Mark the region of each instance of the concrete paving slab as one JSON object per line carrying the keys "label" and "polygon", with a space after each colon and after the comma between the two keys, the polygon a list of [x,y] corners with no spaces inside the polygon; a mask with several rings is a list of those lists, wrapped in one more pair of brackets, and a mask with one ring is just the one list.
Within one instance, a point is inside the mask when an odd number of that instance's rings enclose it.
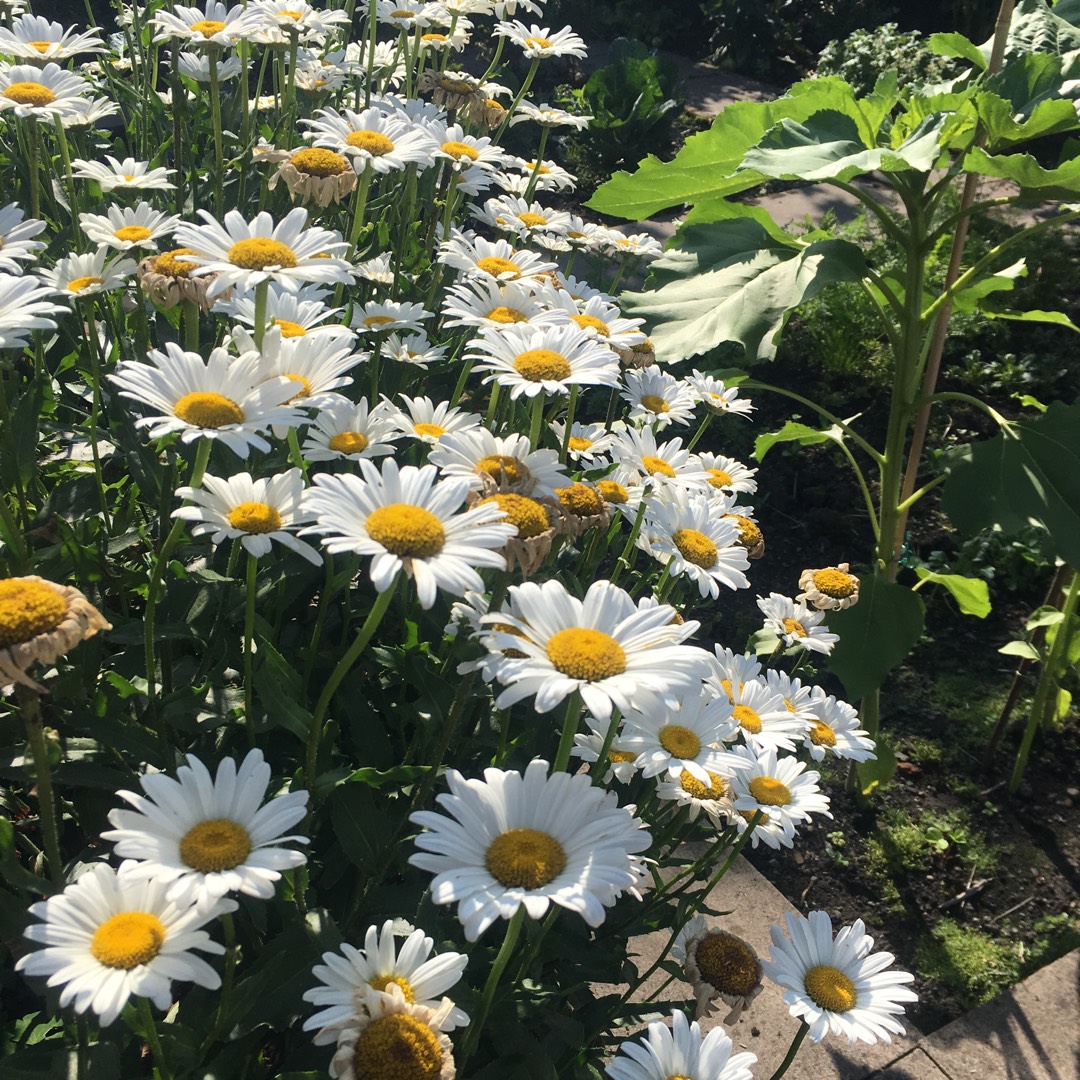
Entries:
{"label": "concrete paving slab", "polygon": [[1075,950],[991,1001],[923,1040],[919,1045],[952,1080],[969,1080],[972,1076],[985,1080],[1076,1080],[1080,1075],[1080,950]]}
{"label": "concrete paving slab", "polygon": [[[869,1080],[950,1080],[923,1050],[917,1049],[873,1075]],[[991,1076],[984,1080],[992,1080]]]}

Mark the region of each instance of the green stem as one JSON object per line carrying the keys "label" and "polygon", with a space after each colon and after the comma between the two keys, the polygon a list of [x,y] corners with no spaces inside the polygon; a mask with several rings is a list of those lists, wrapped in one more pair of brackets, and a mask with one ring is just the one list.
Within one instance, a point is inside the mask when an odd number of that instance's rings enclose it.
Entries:
{"label": "green stem", "polygon": [[47,747],[41,718],[39,693],[31,687],[16,682],[15,689],[33,759],[39,809],[40,824],[50,877],[60,887],[64,882],[64,870],[60,852],[58,818]]}
{"label": "green stem", "polygon": [[248,552],[246,574],[246,598],[243,649],[245,713],[245,724],[250,748],[254,748],[256,744],[253,709],[254,705],[253,666],[254,653],[253,644],[253,636],[257,589],[257,573],[258,561],[256,557]]}
{"label": "green stem", "polygon": [[215,212],[219,218],[222,214],[223,198],[224,164],[220,89],[217,48],[213,46],[208,52],[211,106],[213,129],[215,160],[214,181],[214,200]]}
{"label": "green stem", "polygon": [[610,575],[610,582],[614,585],[624,568],[629,568],[632,564],[630,556],[633,552],[635,543],[640,532],[648,500],[646,496],[642,495],[633,527],[622,552],[615,564]]}
{"label": "green stem", "polygon": [[805,1037],[809,1030],[808,1026],[804,1023],[800,1023],[800,1027],[793,1038],[792,1042],[784,1059],[780,1066],[773,1074],[770,1080],[778,1080],[785,1075],[795,1058]]}
{"label": "green stem", "polygon": [[715,414],[711,409],[706,408],[705,415],[697,431],[686,448],[688,452],[694,449],[707,430]]}
{"label": "green stem", "polygon": [[103,379],[99,340],[96,323],[93,313],[93,299],[88,304],[86,331],[86,346],[89,354],[91,374],[91,411],[89,421],[89,435],[99,501],[106,533],[111,533],[112,526],[103,474],[103,467],[98,442],[98,433],[101,412]]}
{"label": "green stem", "polygon": [[253,336],[257,350],[261,350],[267,326],[267,319],[266,315],[268,299],[269,280],[260,283],[256,286],[254,304]]}
{"label": "green stem", "polygon": [[365,81],[365,108],[370,106],[376,50],[377,28],[377,5],[376,0],[370,0],[368,14],[368,32],[369,38],[366,62]]}
{"label": "green stem", "polygon": [[516,945],[525,916],[524,906],[519,906],[509,923],[503,942],[490,971],[483,990],[478,1015],[467,1028],[462,1044],[458,1071],[464,1075],[465,1066],[472,1054],[488,1016],[503,974]]}
{"label": "green stem", "polygon": [[30,218],[40,218],[40,164],[41,150],[40,133],[36,120],[31,117],[27,121],[29,156],[30,204]]}
{"label": "green stem", "polygon": [[570,389],[565,420],[565,424],[559,460],[561,464],[565,464],[568,458],[569,446],[576,408],[579,389],[579,384],[573,384]]}
{"label": "green stem", "polygon": [[604,786],[604,780],[610,749],[618,728],[620,717],[618,710],[613,710],[605,735],[603,743],[597,757],[597,761],[592,768],[592,782],[594,786]]}
{"label": "green stem", "polygon": [[583,704],[580,694],[575,691],[568,699],[558,748],[554,764],[551,773],[566,771],[574,743],[574,737],[577,732]]}
{"label": "green stem", "polygon": [[492,140],[493,145],[499,144],[518,106],[529,90],[537,72],[540,61],[540,57],[535,57],[519,90]]}
{"label": "green stem", "polygon": [[544,154],[551,129],[548,125],[542,125],[537,155],[529,181],[523,197],[526,202],[532,199],[540,177]]}
{"label": "green stem", "polygon": [[71,207],[71,219],[73,226],[73,246],[76,251],[80,250],[82,243],[82,233],[79,227],[79,205],[77,189],[72,169],[70,152],[65,130],[60,115],[55,115],[55,127],[58,145],[64,170]]}
{"label": "green stem", "polygon": [[529,438],[531,447],[535,451],[540,449],[540,442],[542,429],[545,400],[543,392],[534,395],[531,405],[531,418]]}
{"label": "green stem", "polygon": [[157,1072],[160,1080],[172,1080],[172,1074],[168,1067],[161,1042],[158,1033],[155,1020],[151,1012],[148,998],[136,994],[136,1006],[143,1029],[141,1033],[145,1036],[149,1045]]}

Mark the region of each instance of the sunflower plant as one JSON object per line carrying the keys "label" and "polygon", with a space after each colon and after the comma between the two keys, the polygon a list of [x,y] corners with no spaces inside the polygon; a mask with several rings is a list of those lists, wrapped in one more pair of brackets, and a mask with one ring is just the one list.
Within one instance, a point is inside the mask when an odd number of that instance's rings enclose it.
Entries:
{"label": "sunflower plant", "polygon": [[[835,932],[825,912],[775,928],[771,962],[716,924],[709,897],[746,844],[791,848],[806,822],[830,812],[815,761],[871,758],[876,751],[854,708],[813,683],[813,661],[836,643],[824,622],[856,603],[860,584],[845,565],[806,571],[797,595],[760,598],[769,658],[719,643],[713,602],[746,587],[766,543],[750,503],[758,471],[721,452],[715,434],[750,417],[753,402],[711,370],[672,374],[619,296],[618,282],[660,254],[659,245],[548,205],[575,178],[544,154],[550,131],[588,121],[528,96],[542,66],[585,51],[572,28],[552,28],[534,0],[316,6],[302,0],[172,5],[158,1],[116,9],[118,31],[69,28],[0,2],[0,185],[14,200],[0,210],[0,798],[0,926],[14,965],[2,980],[5,1067],[17,1074],[405,1078],[522,1074],[746,1080],[753,1068],[711,1013],[751,1007],[767,976],[785,989],[793,1017],[790,1063],[804,1038],[889,1039],[913,995],[858,923]],[[660,959],[639,971],[636,941],[652,931],[664,937]],[[661,965],[672,975],[662,1002],[640,992]]]}

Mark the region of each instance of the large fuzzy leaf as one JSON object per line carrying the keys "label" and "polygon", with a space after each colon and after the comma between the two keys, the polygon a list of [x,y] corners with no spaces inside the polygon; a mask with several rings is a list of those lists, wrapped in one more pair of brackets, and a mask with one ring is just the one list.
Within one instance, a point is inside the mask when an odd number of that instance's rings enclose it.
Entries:
{"label": "large fuzzy leaf", "polygon": [[974,148],[965,159],[964,166],[967,171],[987,176],[1002,177],[1015,181],[1019,185],[1024,196],[1037,199],[1072,198],[1080,193],[1080,156],[1075,157],[1054,168],[1048,169],[1043,167],[1029,154],[992,155],[980,148]]}

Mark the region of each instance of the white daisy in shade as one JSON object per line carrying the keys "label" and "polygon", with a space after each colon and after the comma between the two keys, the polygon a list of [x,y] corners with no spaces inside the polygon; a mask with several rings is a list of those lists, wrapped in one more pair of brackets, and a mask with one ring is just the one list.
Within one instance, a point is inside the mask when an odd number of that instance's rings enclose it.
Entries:
{"label": "white daisy in shade", "polygon": [[757,749],[785,750],[793,753],[806,732],[806,721],[788,709],[782,696],[760,678],[742,681],[737,687],[732,683],[729,693],[729,701],[738,730],[746,744]]}
{"label": "white daisy in shade", "polygon": [[401,29],[410,30],[418,26],[423,27],[430,25],[431,20],[427,12],[428,3],[417,0],[403,0],[400,4],[395,0],[377,0],[377,18],[380,23],[391,25]]}
{"label": "white daisy in shade", "polygon": [[859,716],[851,705],[825,693],[815,686],[809,705],[814,714],[805,741],[805,746],[815,760],[822,761],[827,754],[837,757],[861,762],[876,759],[875,744],[866,731],[861,729]]}
{"label": "white daisy in shade", "polygon": [[460,513],[470,486],[467,480],[454,478],[439,481],[434,465],[399,467],[393,459],[384,460],[381,471],[371,462],[363,458],[357,462],[363,476],[319,474],[305,496],[305,507],[316,521],[304,533],[323,534],[322,544],[333,554],[349,552],[372,557],[370,575],[378,593],[390,589],[400,571],[414,579],[422,608],[433,607],[439,588],[460,596],[469,591],[482,591],[484,586],[477,567],[505,568],[505,560],[498,551],[517,530],[503,521],[503,512],[493,504],[481,504]]}
{"label": "white daisy in shade", "polygon": [[501,282],[543,280],[556,269],[556,264],[533,252],[515,249],[507,240],[490,241],[484,238],[452,228],[450,238],[440,245],[439,261],[461,272],[462,276],[469,278],[491,278]]}
{"label": "white daisy in shade", "polygon": [[56,291],[33,276],[17,276],[0,272],[0,348],[22,348],[29,344],[31,332],[35,330],[56,330],[57,323],[49,316],[68,312],[67,308],[53,302]]}
{"label": "white daisy in shade", "polygon": [[433,164],[436,145],[431,135],[400,115],[388,116],[382,109],[372,108],[358,112],[328,108],[318,110],[314,119],[300,121],[310,129],[306,136],[312,139],[315,146],[330,149],[349,159],[356,174],[369,170],[381,174],[402,170],[412,163],[423,169]]}
{"label": "white daisy in shade", "polygon": [[64,129],[83,126],[100,125],[103,120],[120,114],[120,108],[119,104],[106,98],[100,97],[91,100],[80,99],[77,108],[61,114],[61,122]]}
{"label": "white daisy in shade", "polygon": [[280,44],[287,45],[298,38],[303,42],[321,41],[337,27],[346,26],[351,22],[347,11],[333,9],[325,10],[314,7],[305,0],[254,0],[249,5],[253,20],[257,21],[258,27],[253,33],[253,40],[263,44]]}
{"label": "white daisy in shade", "polygon": [[12,20],[10,28],[0,27],[0,53],[20,59],[26,59],[36,62],[65,60],[81,53],[98,53],[106,51],[105,43],[97,33],[90,31],[79,33],[73,28],[66,28],[60,23],[30,14],[24,14]]}
{"label": "white daisy in shade", "polygon": [[43,69],[31,64],[0,66],[0,112],[10,111],[20,118],[34,118],[51,125],[53,118],[85,109],[90,104],[85,95],[91,92],[90,84],[50,62]]}
{"label": "white daisy in shade", "polygon": [[151,439],[178,431],[184,443],[200,438],[219,439],[240,457],[246,457],[252,446],[267,453],[271,445],[262,435],[271,425],[300,426],[308,420],[304,413],[286,404],[296,393],[295,383],[283,377],[267,381],[262,378],[262,358],[255,352],[235,359],[222,348],[214,349],[207,361],[194,352],[185,352],[176,343],[168,342],[164,352],[153,350],[147,355],[151,363],[121,362],[115,374],[107,376],[119,389],[119,394],[158,409],[158,414],[135,421],[138,427],[148,426]]}
{"label": "white daisy in shade", "polygon": [[771,593],[768,599],[758,597],[757,605],[765,617],[765,628],[772,631],[789,647],[794,646],[805,650],[828,655],[839,640],[839,636],[828,631],[827,627],[820,625],[824,619],[824,612],[810,609],[804,601],[796,602],[791,598],[778,593]]}
{"label": "white daisy in shade", "polygon": [[[383,255],[378,255],[355,265],[354,270],[357,276],[366,280],[386,285],[392,285],[395,279],[395,275],[391,265],[389,256]],[[403,275],[407,280],[411,280],[408,275]]]}
{"label": "white daisy in shade", "polygon": [[155,37],[155,42],[175,38],[208,48],[231,47],[254,31],[253,9],[244,5],[227,6],[219,0],[209,0],[203,5],[191,7],[176,6],[170,10],[159,10],[151,21],[158,32]]}
{"label": "white daisy in shade", "polygon": [[[772,748],[758,752],[750,747],[736,746],[731,752],[744,758],[750,768],[732,774],[732,783],[735,809],[749,815],[761,810],[767,821],[787,832],[788,838],[784,846],[792,846],[790,840],[798,824],[809,820],[814,813],[831,818],[829,799],[819,791],[817,772],[806,772],[806,764],[789,755],[779,758]],[[759,833],[772,848],[777,846],[761,828],[755,830],[755,844]]]}
{"label": "white daisy in shade", "polygon": [[[460,980],[468,961],[467,955],[449,951],[432,957],[434,941],[420,929],[412,930],[398,948],[395,937],[402,934],[393,920],[386,920],[381,927],[371,926],[367,929],[363,949],[344,943],[338,952],[322,953],[322,964],[313,966],[312,974],[322,984],[306,991],[302,999],[318,1007],[318,1011],[304,1021],[303,1030],[318,1032],[314,1040],[317,1045],[336,1040],[337,1029],[358,1015],[366,1005],[367,989],[384,992],[393,983],[408,1001],[433,1009],[438,1009],[446,992]],[[442,1031],[467,1025],[470,1017],[460,1009],[453,1006],[442,1019]]]}
{"label": "white daisy in shade", "polygon": [[693,458],[706,472],[710,487],[725,494],[754,493],[757,489],[757,482],[754,478],[758,470],[749,468],[735,459],[722,455],[710,453],[701,453]]}
{"label": "white daisy in shade", "polygon": [[[329,321],[342,312],[343,308],[327,308],[324,291],[316,286],[302,286],[295,294],[272,281],[267,290],[266,314],[267,326],[277,326],[283,339],[311,336],[345,337],[355,341],[355,334],[348,326]],[[255,303],[253,294],[234,294],[228,298],[218,299],[214,306],[214,311],[223,313],[249,328],[253,328],[255,320]]]}
{"label": "white daisy in shade", "polygon": [[516,614],[503,611],[490,614],[481,620],[494,631],[485,642],[491,650],[516,649],[522,658],[503,658],[497,669],[498,680],[506,687],[496,702],[502,709],[533,695],[536,712],[547,712],[577,690],[588,709],[601,723],[610,719],[613,706],[625,711],[633,706],[643,690],[674,702],[679,694],[697,687],[708,670],[709,656],[704,650],[683,643],[698,629],[698,622],[675,623],[676,611],[666,604],[641,611],[627,593],[608,581],[592,582],[583,601],[572,596],[560,582],[553,580],[540,584],[528,582],[510,588]]}
{"label": "white daisy in shade", "polygon": [[601,423],[582,423],[576,421],[572,424],[568,441],[566,437],[566,428],[564,423],[554,421],[548,425],[559,446],[566,440],[568,454],[573,461],[582,463],[588,468],[594,468],[608,464],[606,454],[612,447],[615,436]]}
{"label": "white daisy in shade", "polygon": [[72,162],[74,176],[96,181],[104,192],[153,189],[170,190],[176,187],[167,178],[176,171],[161,167],[152,169],[148,163],[129,158],[121,161],[106,154],[107,165],[100,162],[74,158]]}
{"label": "white daisy in shade", "polygon": [[620,369],[617,359],[611,351],[591,338],[576,325],[522,326],[515,325],[500,329],[486,328],[469,345],[474,350],[465,354],[465,359],[477,361],[476,370],[490,372],[484,382],[496,381],[509,389],[512,401],[523,395],[530,398],[539,395],[568,394],[571,385],[617,387]]}
{"label": "white daisy in shade", "polygon": [[650,1022],[646,1036],[639,1041],[626,1041],[621,1044],[619,1056],[605,1066],[605,1071],[612,1080],[733,1080],[752,1080],[751,1066],[757,1062],[757,1056],[748,1052],[732,1054],[733,1044],[722,1027],[716,1027],[703,1037],[698,1022],[689,1022],[683,1012],[674,1010],[671,1029],[661,1022]]}
{"label": "white daisy in shade", "polygon": [[734,693],[741,689],[744,683],[757,680],[761,673],[761,664],[753,654],[736,654],[726,647],[717,644],[714,648],[715,658],[714,669],[706,681],[706,686],[715,696],[726,698],[729,702],[734,703]]}
{"label": "white daisy in shade", "polygon": [[348,459],[357,461],[362,457],[372,458],[394,453],[393,441],[401,436],[386,415],[384,408],[370,409],[366,398],[355,403],[341,399],[327,402],[315,416],[302,448],[305,459],[310,462]]}
{"label": "white daisy in shade", "polygon": [[422,331],[424,321],[432,317],[434,313],[426,310],[421,303],[389,301],[382,302],[370,301],[354,311],[352,317],[352,326],[361,332],[371,334],[408,329]]}
{"label": "white daisy in shade", "polygon": [[614,477],[627,486],[635,487],[645,484],[654,488],[669,486],[695,488],[703,492],[708,492],[707,476],[701,467],[692,463],[689,451],[683,448],[681,439],[676,438],[662,443],[657,442],[655,430],[648,426],[637,428],[628,426],[617,433],[612,448],[613,457],[625,472]]}
{"label": "white daisy in shade", "polygon": [[[209,83],[211,79],[211,70],[210,57],[205,53],[180,52],[177,58],[176,64],[179,74],[200,83]],[[225,82],[236,77],[242,69],[239,57],[231,56],[218,62],[217,76],[220,82]]]}
{"label": "white daisy in shade", "polygon": [[587,56],[587,50],[583,39],[573,32],[569,24],[559,31],[553,32],[548,28],[534,24],[527,26],[518,20],[497,23],[493,33],[503,36],[521,48],[524,56],[529,59],[544,59],[560,56],[574,56],[583,58]]}
{"label": "white daisy in shade", "polygon": [[493,487],[512,490],[527,495],[553,495],[556,488],[569,485],[570,479],[561,469],[556,451],[544,449],[533,451],[527,436],[516,434],[500,437],[481,427],[471,431],[445,435],[430,452],[429,461],[438,466],[444,475],[467,478],[471,487],[477,490]]}
{"label": "white daisy in shade", "polygon": [[815,692],[822,693],[818,687],[804,686],[799,678],[793,678],[778,668],[770,668],[765,672],[766,682],[770,690],[780,695],[787,710],[796,718],[804,723],[804,728],[817,718],[812,701],[812,696]]}
{"label": "white daisy in shade", "polygon": [[716,747],[734,736],[736,728],[726,704],[705,693],[696,692],[680,697],[675,709],[660,702],[647,703],[647,697],[623,713],[625,725],[620,744],[625,750],[637,750],[637,763],[645,778],[665,774],[677,780],[685,770],[700,783],[709,786],[711,774],[728,775],[731,771],[747,768],[744,759]]}
{"label": "white daisy in shade", "polygon": [[[437,52],[462,51],[468,43],[470,39],[469,31],[473,24],[467,19],[459,18],[452,33],[447,26],[446,33],[434,30],[421,34],[419,41],[420,49],[424,51]],[[438,18],[438,4],[432,4],[433,12],[433,19]]]}
{"label": "white daisy in shade", "polygon": [[48,976],[48,987],[63,986],[59,1000],[61,1009],[72,1003],[77,1014],[92,1009],[103,1028],[115,1021],[132,995],[149,998],[158,1009],[168,1010],[174,999],[171,980],[190,981],[213,991],[221,986],[220,975],[195,952],[221,955],[226,951],[201,928],[222,915],[237,910],[235,901],[219,899],[201,911],[192,902],[179,904],[167,897],[168,884],[163,880],[143,881],[117,875],[111,867],[98,862],[61,893],[31,906],[29,912],[43,921],[28,926],[24,936],[47,947],[21,956],[14,967],[29,976]]}
{"label": "white daisy in shade", "polygon": [[304,488],[303,476],[298,467],[269,478],[253,479],[249,473],[239,473],[225,479],[205,474],[200,488],[180,487],[175,495],[194,504],[180,507],[170,515],[192,523],[191,534],[195,537],[209,534],[215,547],[227,539],[239,539],[245,551],[258,558],[270,553],[273,541],[279,543],[316,565],[322,564],[319,552],[293,535],[293,531],[307,520],[301,510],[301,498]]}
{"label": "white daisy in shade", "polygon": [[46,243],[30,239],[45,230],[46,222],[36,219],[24,219],[23,212],[16,203],[11,203],[0,209],[0,271],[21,274],[24,268],[19,265],[19,260],[32,261],[36,260],[38,252],[45,249]]}
{"label": "white daisy in shade", "polygon": [[805,918],[790,912],[785,915],[788,938],[779,925],[772,925],[770,959],[762,964],[766,976],[784,989],[784,1000],[793,1015],[808,1026],[810,1042],[820,1042],[829,1032],[846,1037],[850,1043],[891,1042],[891,1035],[903,1035],[905,1030],[897,1018],[904,1014],[904,1005],[918,1000],[916,994],[906,987],[915,977],[904,971],[886,971],[894,962],[893,954],[873,951],[874,939],[866,934],[862,919],[839,930],[834,937],[831,919],[824,911],[813,911]]}
{"label": "white daisy in shade", "polygon": [[433,345],[425,333],[421,332],[403,337],[392,332],[383,342],[383,355],[404,364],[408,364],[424,370],[431,364],[445,359],[447,347]]}
{"label": "white daisy in shade", "polygon": [[628,370],[624,375],[626,387],[620,394],[630,407],[627,418],[632,421],[652,425],[659,431],[673,423],[688,425],[693,418],[695,402],[683,383],[672,376],[653,367],[642,371]]}
{"label": "white daisy in shade", "polygon": [[106,215],[83,213],[79,215],[80,226],[89,239],[98,244],[124,251],[137,247],[153,247],[160,238],[171,235],[180,221],[179,217],[153,210],[149,204],[141,202],[134,208],[109,207]]}
{"label": "white daisy in shade", "polygon": [[692,985],[697,1003],[697,1017],[707,1016],[714,1008],[717,1001],[723,1002],[729,1011],[722,1021],[726,1026],[732,1024],[763,989],[761,963],[755,950],[744,940],[719,927],[710,927],[703,915],[695,915],[677,934],[670,953],[672,959],[683,967],[686,980]]}
{"label": "white daisy in shade", "polygon": [[574,114],[546,103],[538,105],[523,100],[518,106],[510,122],[510,126],[527,121],[533,121],[544,127],[552,128],[561,126],[579,130],[586,128],[593,117],[589,115]]}
{"label": "white daisy in shade", "polygon": [[588,296],[573,296],[567,287],[555,292],[551,306],[593,338],[614,349],[626,349],[645,341],[645,335],[641,328],[644,320],[623,318],[619,307],[599,292]]}
{"label": "white daisy in shade", "polygon": [[221,897],[233,891],[261,899],[271,898],[282,871],[299,867],[308,860],[304,853],[281,845],[290,842],[307,843],[307,837],[285,834],[306,816],[308,791],[288,792],[264,802],[272,771],[258,748],[248,752],[238,768],[234,758],[222,758],[213,778],[204,763],[190,753],[174,779],[162,773],[146,773],[139,780],[145,794],[126,791],[116,793],[135,809],[114,809],[108,814],[112,829],[102,833],[102,838],[114,842],[116,854],[127,861],[121,868],[121,878],[167,884],[166,898],[178,904],[194,903],[200,912],[210,911]]}
{"label": "white daisy in shade", "polygon": [[733,413],[747,416],[755,408],[748,399],[739,397],[737,387],[729,387],[721,380],[713,376],[707,375],[695,369],[686,383],[697,400],[703,403],[709,408],[718,412]]}
{"label": "white daisy in shade", "polygon": [[505,160],[505,154],[489,137],[466,135],[461,124],[453,124],[442,130],[434,125],[429,129],[435,139],[434,158],[449,162],[450,168],[457,172],[475,165],[485,169],[499,168]]}
{"label": "white daisy in shade", "polygon": [[444,327],[466,326],[499,328],[522,324],[535,325],[557,323],[566,321],[559,312],[551,310],[549,301],[554,299],[555,289],[537,289],[513,282],[503,283],[488,276],[451,286],[442,305]]}
{"label": "white daisy in shade", "polygon": [[731,521],[717,515],[714,502],[708,496],[667,488],[647,503],[638,545],[667,567],[673,576],[688,575],[697,585],[701,596],[719,597],[721,585],[733,589],[748,588],[750,583],[743,572],[750,566],[746,551],[738,542],[738,531]]}
{"label": "white daisy in shade", "polygon": [[295,291],[305,282],[328,284],[351,281],[351,270],[347,263],[335,255],[348,247],[339,234],[316,226],[307,227],[308,210],[296,206],[276,226],[269,212],[261,212],[248,223],[236,209],[227,212],[221,224],[208,211],[199,210],[203,225],[181,224],[176,231],[176,242],[193,253],[187,259],[197,265],[191,272],[192,277],[212,273],[216,276],[208,292],[212,297],[232,287],[247,291],[266,281],[275,281],[288,291]]}
{"label": "white daisy in shade", "polygon": [[533,759],[523,774],[486,768],[483,779],[466,779],[454,769],[446,772],[450,791],[436,799],[444,813],[419,811],[410,819],[425,830],[414,841],[419,850],[408,862],[435,875],[429,890],[434,904],[456,904],[468,941],[475,941],[497,918],[510,919],[521,906],[534,921],[544,917],[552,902],[579,914],[590,927],[599,926],[621,893],[632,890],[647,876],[644,861],[637,853],[648,849],[652,837],[628,809],[619,808],[616,796],[592,785],[589,777],[560,772],[549,775],[549,762]]}
{"label": "white daisy in shade", "polygon": [[385,414],[399,433],[433,445],[448,433],[463,433],[481,427],[482,420],[479,415],[450,406],[448,402],[434,403],[427,397],[411,398],[402,394],[403,409],[390,402],[385,402]]}
{"label": "white daisy in shade", "polygon": [[[616,736],[612,741],[605,758],[605,770],[601,780],[605,784],[609,784],[613,778],[622,783],[628,783],[636,774],[638,770],[637,761],[639,756],[637,751],[625,749],[621,737]],[[607,733],[606,728],[602,731],[591,725],[588,733],[577,733],[574,737],[575,745],[571,751],[571,755],[589,763],[592,771],[595,762],[599,761]]]}
{"label": "white daisy in shade", "polygon": [[109,260],[110,250],[102,246],[96,252],[69,255],[60,260],[54,268],[40,270],[40,276],[58,293],[80,298],[124,287],[134,274],[137,265],[134,260],[117,256]]}

